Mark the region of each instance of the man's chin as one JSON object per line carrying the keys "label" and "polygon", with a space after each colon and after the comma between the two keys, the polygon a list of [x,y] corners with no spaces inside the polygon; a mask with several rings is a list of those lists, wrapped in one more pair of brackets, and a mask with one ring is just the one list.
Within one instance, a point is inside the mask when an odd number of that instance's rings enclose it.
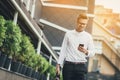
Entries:
{"label": "man's chin", "polygon": [[78,32],[82,32],[84,30],[78,30]]}

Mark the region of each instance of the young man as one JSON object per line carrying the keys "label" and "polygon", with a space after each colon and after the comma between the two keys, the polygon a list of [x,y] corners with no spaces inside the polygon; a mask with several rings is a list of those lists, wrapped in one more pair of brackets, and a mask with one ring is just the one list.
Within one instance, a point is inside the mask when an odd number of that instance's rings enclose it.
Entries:
{"label": "young man", "polygon": [[[86,80],[85,76],[87,72],[87,68],[86,64],[87,60],[86,57],[89,57],[94,56],[95,52],[94,54],[94,46],[92,36],[87,32],[85,30],[86,27],[88,22],[88,18],[86,14],[80,14],[77,19],[77,25],[74,30],[72,30],[68,32],[66,32],[62,45],[62,47],[59,57],[58,64],[56,66],[56,71],[59,75],[60,73],[60,65],[63,65],[63,80]],[[64,66],[63,64],[64,61]]]}

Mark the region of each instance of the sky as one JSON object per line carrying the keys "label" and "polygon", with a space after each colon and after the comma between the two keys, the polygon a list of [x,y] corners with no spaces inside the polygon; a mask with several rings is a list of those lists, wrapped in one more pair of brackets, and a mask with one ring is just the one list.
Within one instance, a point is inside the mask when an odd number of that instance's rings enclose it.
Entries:
{"label": "sky", "polygon": [[95,0],[95,4],[98,5],[102,5],[106,8],[114,9],[113,10],[113,12],[118,13],[120,13],[120,0]]}

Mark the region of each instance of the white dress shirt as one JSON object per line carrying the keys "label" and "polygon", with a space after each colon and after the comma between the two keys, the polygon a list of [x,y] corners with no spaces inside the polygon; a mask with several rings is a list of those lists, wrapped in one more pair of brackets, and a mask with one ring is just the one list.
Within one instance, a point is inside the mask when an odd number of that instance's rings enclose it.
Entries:
{"label": "white dress shirt", "polygon": [[[64,39],[62,45],[62,46],[59,57],[58,62],[58,64],[62,65],[64,61],[65,59],[65,61],[76,62],[87,62],[86,56],[87,57],[89,57],[94,56],[95,52],[94,54],[94,46],[92,37],[89,33],[84,31],[80,32],[77,32],[76,30],[73,30],[69,31],[65,34]],[[85,53],[79,51],[78,48],[79,44],[84,44],[84,48],[88,50],[88,55],[85,55]]]}

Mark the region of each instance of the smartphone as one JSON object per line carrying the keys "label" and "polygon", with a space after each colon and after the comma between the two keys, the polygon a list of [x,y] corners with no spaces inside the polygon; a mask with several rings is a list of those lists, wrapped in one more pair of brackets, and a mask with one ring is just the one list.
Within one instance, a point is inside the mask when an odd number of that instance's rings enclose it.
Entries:
{"label": "smartphone", "polygon": [[79,46],[84,47],[84,44],[79,44]]}

